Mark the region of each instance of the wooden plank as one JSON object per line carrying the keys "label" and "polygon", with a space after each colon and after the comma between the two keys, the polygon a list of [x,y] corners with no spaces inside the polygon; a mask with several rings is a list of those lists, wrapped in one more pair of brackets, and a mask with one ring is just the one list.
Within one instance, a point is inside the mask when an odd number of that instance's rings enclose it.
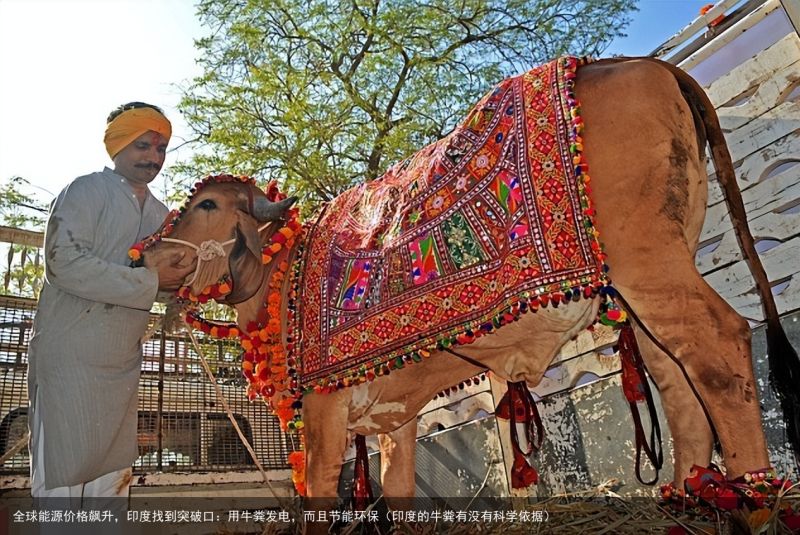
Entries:
{"label": "wooden plank", "polygon": [[800,54],[794,57],[797,61],[774,72],[768,79],[761,82],[756,91],[745,103],[735,106],[719,108],[717,111],[721,126],[724,131],[733,133],[736,129],[747,127],[750,122],[778,106],[781,97],[788,93],[800,78]]}
{"label": "wooden plank", "polygon": [[[743,192],[760,182],[768,170],[773,169],[782,163],[793,161],[800,161],[800,136],[791,133],[744,159],[736,170],[737,182]],[[717,203],[723,202],[723,196],[718,181],[714,177],[709,184],[709,192],[708,205],[712,206]],[[709,173],[714,173],[713,167],[709,166]]]}
{"label": "wooden plank", "polygon": [[699,32],[707,28],[710,23],[737,4],[741,0],[723,0],[712,7],[709,11],[693,20],[690,24],[686,26],[660,46],[652,55],[658,56],[662,56],[683,45],[692,37]]}
{"label": "wooden plank", "polygon": [[782,10],[779,0],[769,0],[758,8],[716,37],[708,44],[700,49],[678,64],[683,69],[688,71],[721,49],[772,13],[777,10]]}
{"label": "wooden plank", "polygon": [[[754,284],[748,266],[743,260],[724,270],[717,271],[706,276],[706,281],[741,314],[747,318],[759,322],[764,320],[758,295],[754,289]],[[776,281],[791,277],[797,274],[800,254],[800,237],[796,237],[764,253],[761,258],[770,281]],[[785,313],[797,309],[800,304],[800,288],[797,288],[800,278],[798,278],[782,293],[775,298],[780,313]]]}
{"label": "wooden plank", "polygon": [[792,134],[800,128],[800,102],[785,102],[776,107],[750,122],[747,128],[739,129],[729,134],[726,139],[735,165],[743,159],[782,138]]}
{"label": "wooden plank", "polygon": [[38,300],[30,298],[4,295],[0,297],[0,307],[9,307],[18,309],[35,310]]}
{"label": "wooden plank", "polygon": [[[752,321],[759,322],[763,322],[763,315],[761,303],[754,292],[748,292],[750,293],[740,294],[730,299],[726,299],[737,311],[742,316]],[[775,296],[776,305],[780,314],[785,314],[797,310],[800,302],[800,279],[796,275],[792,279],[788,287],[781,293]],[[796,262],[797,255],[793,258]]]}
{"label": "wooden plank", "polygon": [[440,427],[449,428],[462,424],[473,419],[482,411],[488,414],[493,414],[495,409],[491,392],[487,391],[463,399],[455,403],[426,412],[420,414],[417,421],[418,425],[417,437],[421,437],[439,431]]}
{"label": "wooden plank", "polygon": [[795,34],[787,34],[786,36],[748,61],[738,66],[712,83],[705,89],[710,99],[718,107],[722,106],[734,99],[750,88],[759,85],[777,72],[800,60],[800,37]]}
{"label": "wooden plank", "polygon": [[[796,165],[755,184],[742,192],[742,197],[749,219],[753,220],[790,204],[800,198],[800,165]],[[732,225],[728,216],[728,208],[723,199],[707,208],[706,217],[700,239],[703,242],[732,230]]]}
{"label": "wooden plank", "polygon": [[0,242],[4,242],[33,247],[42,247],[43,245],[44,233],[22,229],[13,228],[4,226],[0,226]]}
{"label": "wooden plank", "polygon": [[616,342],[617,334],[612,328],[602,325],[597,325],[593,331],[585,330],[578,334],[576,338],[567,342],[554,360],[550,367],[556,366],[559,362],[594,351],[596,348],[609,346]]}
{"label": "wooden plank", "polygon": [[[770,212],[749,222],[750,230],[757,239],[772,239],[784,242],[788,241],[795,237],[800,236],[800,213],[784,214],[777,214]],[[709,253],[696,258],[696,264],[700,272],[704,274],[720,269],[741,260],[742,253],[733,230],[726,232],[716,248]],[[800,259],[798,259],[796,272],[800,271]]]}
{"label": "wooden plank", "polygon": [[561,363],[561,364],[548,370],[545,376],[532,390],[538,397],[546,397],[575,387],[580,378],[589,372],[600,378],[608,377],[620,372],[620,361],[616,354],[606,355],[593,351],[585,354]]}

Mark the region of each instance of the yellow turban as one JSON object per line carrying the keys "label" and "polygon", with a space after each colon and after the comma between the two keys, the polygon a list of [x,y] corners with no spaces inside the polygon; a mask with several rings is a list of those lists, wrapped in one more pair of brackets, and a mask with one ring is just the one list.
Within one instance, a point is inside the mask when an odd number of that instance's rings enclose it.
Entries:
{"label": "yellow turban", "polygon": [[108,124],[105,133],[104,141],[107,152],[112,160],[123,149],[147,131],[154,131],[165,137],[168,142],[171,136],[171,124],[167,118],[153,108],[144,107],[124,111]]}

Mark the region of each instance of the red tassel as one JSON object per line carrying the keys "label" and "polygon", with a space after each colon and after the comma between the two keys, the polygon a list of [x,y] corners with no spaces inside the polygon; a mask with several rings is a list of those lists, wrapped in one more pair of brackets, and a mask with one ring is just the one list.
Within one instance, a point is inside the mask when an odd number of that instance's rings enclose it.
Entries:
{"label": "red tassel", "polygon": [[354,478],[352,490],[353,496],[352,498],[354,510],[359,511],[364,511],[371,505],[374,499],[369,479],[369,463],[365,438],[363,435],[356,435],[355,441],[356,445],[356,455],[354,469]]}
{"label": "red tassel", "polygon": [[512,488],[516,489],[525,488],[538,482],[538,472],[532,467],[521,453],[515,450],[514,455],[514,463],[511,472],[511,478]]}
{"label": "red tassel", "polygon": [[[645,485],[652,485],[657,482],[659,472],[663,465],[663,455],[660,426],[654,403],[645,372],[644,365],[631,323],[625,323],[621,328],[618,341],[622,372],[623,391],[628,402],[634,424],[635,442],[635,473],[638,480]],[[643,401],[647,405],[651,426],[649,442],[645,433],[639,412],[638,403]],[[654,478],[646,482],[641,475],[641,460],[643,452],[654,468]]]}
{"label": "red tassel", "polygon": [[622,383],[623,389],[626,399],[630,402],[645,401],[644,387],[643,382],[645,379],[638,373],[636,352],[638,351],[633,330],[628,323],[620,331],[618,343],[622,374]]}
{"label": "red tassel", "polygon": [[[511,472],[512,488],[524,488],[538,482],[538,473],[529,463],[526,458],[540,449],[543,438],[543,426],[533,398],[524,381],[512,383],[508,381],[508,390],[499,403],[495,412],[496,417],[510,420],[511,440],[514,457],[514,461]],[[528,449],[524,452],[520,446],[517,428],[518,422],[523,424]]]}

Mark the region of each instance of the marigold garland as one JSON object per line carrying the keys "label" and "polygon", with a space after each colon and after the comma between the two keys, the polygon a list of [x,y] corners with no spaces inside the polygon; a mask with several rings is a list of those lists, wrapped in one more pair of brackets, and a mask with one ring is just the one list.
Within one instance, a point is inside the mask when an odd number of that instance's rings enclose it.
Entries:
{"label": "marigold garland", "polygon": [[[287,222],[272,235],[262,248],[261,261],[266,266],[281,254],[287,257],[275,266],[271,275],[264,306],[267,312],[267,320],[264,326],[251,321],[243,332],[236,323],[205,320],[196,308],[188,310],[185,315],[185,321],[193,328],[216,338],[238,338],[243,351],[242,371],[248,381],[247,396],[251,401],[260,396],[268,403],[278,417],[283,431],[300,431],[301,446],[303,424],[299,411],[301,393],[287,361],[287,351],[283,344],[280,320],[281,316],[283,283],[289,268],[288,253],[302,232],[297,208],[291,208],[287,214]],[[231,182],[257,187],[254,178],[224,174],[209,176],[194,185],[189,196],[180,209],[171,211],[161,229],[131,247],[128,254],[133,262],[140,262],[144,251],[171,234],[195,196],[208,184]],[[175,292],[178,298],[193,305],[202,304],[211,299],[218,300],[231,292],[233,283],[226,273],[217,283],[205,288],[196,296],[188,287],[181,287]],[[294,484],[299,494],[305,495],[305,464],[303,451],[290,453],[289,462],[292,467]],[[285,199],[286,195],[280,192],[275,181],[270,181],[264,191],[269,200],[275,202]]]}
{"label": "marigold garland", "polygon": [[301,433],[301,450],[295,451],[289,454],[288,461],[292,469],[292,481],[299,495],[304,496],[306,495],[306,485],[305,450],[303,436]]}

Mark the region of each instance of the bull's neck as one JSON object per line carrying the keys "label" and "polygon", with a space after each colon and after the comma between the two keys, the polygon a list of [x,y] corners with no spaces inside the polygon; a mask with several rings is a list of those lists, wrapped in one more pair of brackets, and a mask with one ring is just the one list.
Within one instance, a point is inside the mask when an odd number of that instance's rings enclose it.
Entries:
{"label": "bull's neck", "polygon": [[286,327],[287,310],[286,306],[290,286],[291,272],[291,266],[295,259],[301,242],[299,238],[290,248],[283,248],[261,271],[261,281],[258,289],[251,298],[235,305],[237,313],[237,323],[242,332],[247,332],[247,326],[253,322],[264,325],[270,318],[267,311],[267,300],[271,291],[270,283],[281,262],[287,262],[290,267],[280,286],[280,309],[282,329],[285,333]]}

